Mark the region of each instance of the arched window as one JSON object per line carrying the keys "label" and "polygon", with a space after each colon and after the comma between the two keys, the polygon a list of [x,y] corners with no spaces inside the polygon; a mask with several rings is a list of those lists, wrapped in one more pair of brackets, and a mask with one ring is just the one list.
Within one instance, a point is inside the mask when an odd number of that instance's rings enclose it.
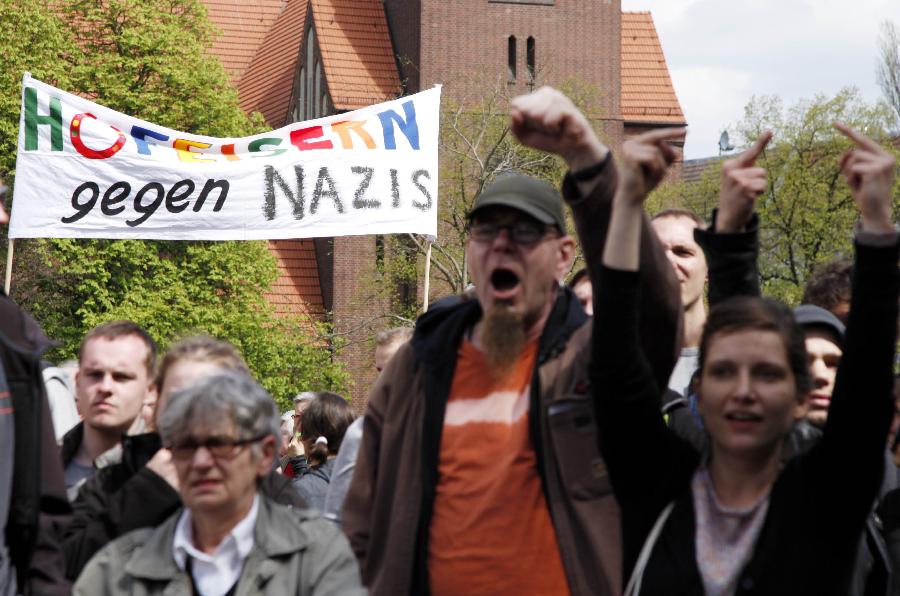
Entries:
{"label": "arched window", "polygon": [[321,103],[319,99],[322,94],[322,75],[321,64],[317,59],[315,67],[315,93],[313,99],[313,109],[312,118],[319,118],[322,114],[318,111]]}
{"label": "arched window", "polygon": [[314,69],[315,37],[314,29],[310,28],[308,32],[306,54],[306,100],[304,108],[304,119],[309,119],[313,117],[315,98],[313,81]]}
{"label": "arched window", "polygon": [[535,84],[536,71],[535,60],[535,40],[533,36],[528,36],[526,44],[526,55],[527,77],[527,82],[529,86],[533,88]]}
{"label": "arched window", "polygon": [[509,36],[508,41],[508,83],[515,83],[516,79],[516,70],[517,66],[516,57],[517,50],[516,49],[516,36]]}
{"label": "arched window", "polygon": [[305,68],[301,66],[299,73],[299,81],[298,88],[299,86],[298,98],[294,110],[294,121],[302,121],[305,115],[304,111],[306,103],[306,87]]}

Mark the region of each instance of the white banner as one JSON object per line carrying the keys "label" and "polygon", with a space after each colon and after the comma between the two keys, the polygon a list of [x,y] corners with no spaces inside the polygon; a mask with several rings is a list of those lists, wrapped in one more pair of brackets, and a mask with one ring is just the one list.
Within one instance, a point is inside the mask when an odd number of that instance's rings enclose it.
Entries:
{"label": "white banner", "polygon": [[245,138],[213,138],[180,132],[130,117],[40,82],[24,75],[13,206],[9,234],[11,238],[44,237],[210,240],[242,240],[399,233],[436,234],[438,171],[439,88],[343,114],[293,124],[277,130]]}

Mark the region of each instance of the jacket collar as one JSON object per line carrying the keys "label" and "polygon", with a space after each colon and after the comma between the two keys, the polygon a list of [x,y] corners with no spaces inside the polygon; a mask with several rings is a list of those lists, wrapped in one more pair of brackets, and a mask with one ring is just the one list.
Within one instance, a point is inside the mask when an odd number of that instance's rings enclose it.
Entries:
{"label": "jacket collar", "polygon": [[83,439],[84,429],[84,422],[81,421],[63,436],[60,452],[64,468],[71,462],[80,446]]}
{"label": "jacket collar", "polygon": [[[247,560],[264,561],[271,558],[287,555],[306,548],[310,541],[310,537],[304,530],[290,531],[298,524],[297,511],[273,504],[268,498],[260,493],[260,504],[254,534],[255,544]],[[141,547],[134,550],[125,567],[125,572],[135,577],[151,580],[172,580],[181,573],[174,560],[173,548],[175,529],[182,510],[180,510],[153,531]],[[277,569],[277,565],[262,565],[255,572],[261,575],[272,575]],[[280,531],[271,531],[277,527]],[[251,568],[245,564],[245,569]]]}

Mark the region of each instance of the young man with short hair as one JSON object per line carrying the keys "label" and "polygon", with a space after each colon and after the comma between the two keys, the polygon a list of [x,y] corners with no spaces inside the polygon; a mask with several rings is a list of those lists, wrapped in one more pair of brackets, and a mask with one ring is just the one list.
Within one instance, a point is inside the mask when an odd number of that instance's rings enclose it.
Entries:
{"label": "young man with short hair", "polygon": [[65,473],[65,481],[70,500],[75,500],[80,484],[93,475],[96,469],[116,460],[115,453],[109,451],[116,448],[140,415],[144,401],[155,393],[154,374],[157,348],[155,342],[143,328],[130,321],[114,321],[96,327],[85,336],[79,349],[79,369],[76,375],[76,392],[83,421],[64,436],[61,451]]}

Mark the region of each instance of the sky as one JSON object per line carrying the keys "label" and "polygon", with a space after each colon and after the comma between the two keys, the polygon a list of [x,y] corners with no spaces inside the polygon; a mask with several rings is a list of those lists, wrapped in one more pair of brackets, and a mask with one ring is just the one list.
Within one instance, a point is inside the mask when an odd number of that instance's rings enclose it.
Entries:
{"label": "sky", "polygon": [[779,95],[786,107],[819,94],[833,95],[844,86],[856,86],[866,101],[874,102],[882,99],[876,76],[880,22],[889,19],[900,27],[900,0],[658,0],[621,0],[622,11],[651,11],[663,48],[675,89],[689,125],[684,158],[691,159],[717,155],[720,132],[741,121],[744,107],[754,95]]}

